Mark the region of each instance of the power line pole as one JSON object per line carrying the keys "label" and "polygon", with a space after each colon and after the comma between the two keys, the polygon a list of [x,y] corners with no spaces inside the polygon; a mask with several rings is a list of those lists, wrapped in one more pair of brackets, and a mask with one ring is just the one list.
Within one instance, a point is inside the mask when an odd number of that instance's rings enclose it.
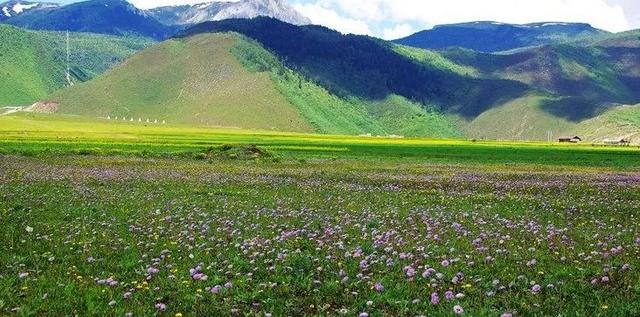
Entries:
{"label": "power line pole", "polygon": [[72,86],[74,85],[70,74],[70,42],[69,31],[67,31],[66,34],[66,78],[68,86]]}

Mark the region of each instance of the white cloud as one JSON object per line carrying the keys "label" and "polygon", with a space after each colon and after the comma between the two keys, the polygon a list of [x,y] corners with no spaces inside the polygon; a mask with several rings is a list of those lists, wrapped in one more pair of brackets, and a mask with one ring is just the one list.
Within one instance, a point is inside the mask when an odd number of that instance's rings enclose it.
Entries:
{"label": "white cloud", "polygon": [[458,0],[434,1],[396,0],[392,1],[372,0],[370,1],[382,1],[388,4],[388,9],[393,20],[415,20],[433,25],[438,24],[457,22],[465,22],[475,20],[492,20],[510,23],[524,23],[546,21],[579,22],[587,22],[597,27],[615,31],[625,30],[629,28],[629,24],[625,17],[622,7],[608,4],[603,0],[488,0],[478,1]]}
{"label": "white cloud", "polygon": [[[314,21],[314,16],[321,15],[325,16],[330,15],[337,16],[344,20],[367,24],[369,28],[378,31],[376,35],[386,37],[406,31],[409,24],[419,26],[424,29],[440,24],[485,20],[498,21],[508,23],[524,23],[548,21],[577,22],[584,22],[589,23],[596,27],[611,31],[621,31],[629,29],[630,25],[621,6],[607,3],[607,0],[291,0],[301,7],[323,9],[323,11],[307,10],[306,14]],[[342,31],[337,25],[328,25]]]}
{"label": "white cloud", "polygon": [[343,33],[347,33],[363,35],[371,35],[372,33],[368,26],[368,24],[364,21],[342,16],[335,11],[318,4],[306,4],[302,5],[295,5],[294,8],[307,17],[315,24],[323,25],[339,31]]}
{"label": "white cloud", "polygon": [[402,38],[412,34],[416,32],[417,30],[412,27],[411,25],[404,23],[403,24],[399,24],[392,28],[385,28],[382,35],[384,40],[392,40]]}

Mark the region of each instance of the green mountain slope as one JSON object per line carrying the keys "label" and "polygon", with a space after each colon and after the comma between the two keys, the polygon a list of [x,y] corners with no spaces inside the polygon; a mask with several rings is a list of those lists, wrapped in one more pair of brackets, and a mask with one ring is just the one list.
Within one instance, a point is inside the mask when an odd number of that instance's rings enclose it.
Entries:
{"label": "green mountain slope", "polygon": [[527,85],[533,90],[541,91],[563,97],[547,101],[543,109],[557,116],[576,122],[596,116],[602,111],[602,107],[612,103],[629,104],[640,100],[640,71],[640,47],[606,47],[567,45],[563,44],[536,48],[509,54],[489,54],[457,49],[438,53],[456,64],[477,69],[480,78],[499,78],[517,81]]}
{"label": "green mountain slope", "polygon": [[[66,34],[58,32],[45,32],[29,31],[6,25],[0,25],[0,106],[19,105],[27,105],[63,87],[67,84],[65,78],[66,60]],[[71,72],[74,81],[84,81],[92,78],[152,43],[150,40],[139,38],[126,38],[80,33],[72,33],[70,41],[71,51]]]}
{"label": "green mountain slope", "polygon": [[406,136],[456,136],[460,135],[451,122],[443,115],[425,110],[423,106],[399,96],[391,95],[381,100],[371,101],[355,96],[337,96],[283,64],[279,59],[256,42],[234,33],[209,33],[167,41],[144,51],[95,80],[52,94],[46,100],[60,103],[60,112],[100,117],[146,119],[206,126],[218,126],[345,134],[401,135]]}
{"label": "green mountain slope", "polygon": [[[616,135],[615,129],[600,129],[601,133],[590,132],[596,128],[594,123],[611,113],[617,113],[615,109],[624,104],[636,104],[640,99],[640,37],[638,31],[600,37],[590,41],[545,46],[501,54],[489,54],[460,49],[454,49],[443,51],[430,51],[428,55],[437,55],[438,59],[477,78],[498,78],[520,82],[530,87],[531,92],[523,97],[506,100],[495,104],[486,111],[475,117],[466,117],[458,121],[463,130],[470,136],[480,138],[523,139],[546,140],[548,131],[553,131],[556,136],[580,133],[588,140],[597,140]],[[631,115],[631,112],[622,112],[618,116]],[[404,48],[406,50],[421,50]]]}
{"label": "green mountain slope", "polygon": [[64,85],[63,66],[56,63],[53,54],[42,45],[36,35],[17,28],[1,25],[0,27],[0,106],[25,104],[45,95]]}
{"label": "green mountain slope", "polygon": [[54,93],[44,100],[59,103],[59,112],[96,117],[104,117],[197,125],[345,134],[357,134],[448,137],[467,136],[479,138],[546,140],[550,130],[556,136],[569,133],[582,126],[594,126],[584,123],[609,113],[622,104],[640,103],[640,50],[633,32],[594,40],[537,47],[499,54],[483,53],[460,49],[433,51],[406,47],[363,36],[346,35],[318,26],[296,26],[268,18],[258,18],[251,20],[230,20],[199,24],[176,38],[147,49],[92,81]]}
{"label": "green mountain slope", "polygon": [[164,120],[171,123],[188,123],[206,126],[219,126],[270,129],[287,129],[293,131],[312,131],[311,127],[300,116],[296,108],[288,103],[277,91],[267,74],[251,74],[229,53],[239,39],[231,35],[216,34],[194,37],[187,40],[169,40],[142,52],[95,80],[74,86],[51,95],[48,100],[60,102],[60,112],[101,117],[131,117],[156,120]]}
{"label": "green mountain slope", "polygon": [[601,142],[608,139],[615,140],[626,139],[635,144],[640,144],[640,104],[633,106],[620,106],[607,111],[601,115],[584,121],[570,129],[564,134],[569,135],[579,135],[592,142]]}
{"label": "green mountain slope", "polygon": [[454,125],[443,115],[433,111],[428,111],[420,104],[410,101],[400,95],[390,95],[381,100],[368,100],[358,96],[339,97],[312,81],[286,67],[275,55],[262,48],[258,42],[244,37],[232,51],[235,56],[249,69],[256,72],[269,72],[278,89],[288,101],[297,106],[304,117],[314,126],[316,131],[320,133],[394,135],[411,136],[434,136],[449,137],[461,135]]}

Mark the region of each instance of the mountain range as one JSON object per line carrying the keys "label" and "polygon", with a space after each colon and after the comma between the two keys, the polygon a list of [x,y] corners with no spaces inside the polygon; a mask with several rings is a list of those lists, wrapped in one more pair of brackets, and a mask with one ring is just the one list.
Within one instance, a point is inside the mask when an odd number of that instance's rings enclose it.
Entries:
{"label": "mountain range", "polygon": [[191,5],[169,6],[155,8],[146,11],[152,16],[165,25],[191,25],[209,21],[216,21],[235,18],[254,18],[260,16],[265,16],[275,18],[279,20],[293,24],[300,25],[311,24],[310,20],[299,13],[284,2],[280,0],[247,0],[238,2],[211,2]]}
{"label": "mountain range", "polygon": [[213,2],[191,5],[161,7],[145,11],[137,8],[126,0],[92,0],[74,3],[64,6],[52,3],[12,0],[0,4],[0,23],[10,24],[28,29],[99,33],[113,35],[126,35],[131,34],[153,38],[159,40],[168,38],[182,29],[191,25],[206,21],[213,21],[231,18],[251,18],[259,16],[269,16],[288,22],[296,24],[310,24],[309,20],[300,14],[282,0],[245,0],[237,2]]}
{"label": "mountain range", "polygon": [[[12,26],[0,24],[0,106],[9,106],[29,104],[53,92],[63,88],[69,84],[66,79],[66,36],[65,32],[45,31],[34,31],[26,30]],[[106,35],[86,33],[71,33],[69,42],[72,49],[70,53],[70,79],[75,83],[89,80],[103,73],[113,66],[118,64],[139,51],[155,43],[147,38],[133,37],[119,37]]]}
{"label": "mountain range", "polygon": [[160,23],[125,0],[90,0],[90,1],[74,3],[63,6],[52,6],[29,10],[19,15],[10,17],[2,22],[29,29],[100,33],[114,35],[121,35],[134,34],[162,40],[174,33],[173,29]]}
{"label": "mountain range", "polygon": [[59,7],[59,4],[50,2],[36,2],[26,1],[13,0],[0,3],[0,22],[13,18],[28,12],[33,12],[41,10],[47,10],[57,8]]}
{"label": "mountain range", "polygon": [[155,116],[173,123],[333,133],[452,137],[464,135],[477,138],[544,139],[549,129],[559,133],[578,130],[587,122],[596,122],[616,111],[622,105],[640,103],[640,49],[637,32],[605,36],[597,40],[547,45],[498,54],[487,53],[458,48],[437,51],[414,48],[363,36],[347,35],[319,26],[297,26],[269,18],[238,19],[201,23],[183,32],[177,37],[145,51],[96,79],[52,94],[46,100],[60,104],[60,112],[103,117],[143,117]]}
{"label": "mountain range", "polygon": [[[327,133],[506,139],[546,139],[549,131],[558,134],[581,134],[593,140],[638,134],[640,127],[640,99],[640,30],[613,34],[583,24],[547,22],[523,25],[511,25],[494,22],[476,22],[439,26],[400,40],[390,42],[368,36],[346,35],[325,27],[311,25],[291,8],[276,0],[246,0],[235,3],[211,3],[189,6],[167,7],[143,11],[122,0],[91,0],[66,6],[41,5],[12,1],[0,5],[15,13],[2,23],[23,24],[30,28],[57,29],[67,24],[55,22],[73,12],[82,16],[75,30],[117,35],[113,36],[72,33],[72,55],[82,51],[84,57],[72,56],[72,75],[77,85],[67,88],[63,78],[64,37],[62,32],[29,31],[13,27],[1,27],[7,38],[0,46],[0,59],[7,73],[2,84],[5,94],[0,105],[24,104],[37,100],[56,103],[60,113],[98,117],[137,119],[153,118],[179,124]],[[253,19],[225,19],[240,11]],[[140,35],[164,41],[157,43],[131,35]],[[281,14],[279,19],[262,16]]]}
{"label": "mountain range", "polygon": [[494,52],[507,51],[520,48],[560,43],[592,38],[608,34],[608,32],[595,28],[588,24],[580,23],[549,22],[526,24],[510,24],[487,21],[479,21],[466,23],[443,25],[436,26],[432,29],[422,31],[401,39],[395,40],[394,43],[425,49],[444,49],[458,47],[484,52]]}

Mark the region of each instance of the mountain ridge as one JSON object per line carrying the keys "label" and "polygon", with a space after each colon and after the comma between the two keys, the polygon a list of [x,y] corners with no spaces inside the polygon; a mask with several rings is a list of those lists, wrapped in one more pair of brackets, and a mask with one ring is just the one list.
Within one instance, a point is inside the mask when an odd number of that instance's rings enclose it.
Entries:
{"label": "mountain ridge", "polygon": [[125,0],[89,0],[63,5],[54,3],[14,0],[10,0],[0,4],[0,23],[9,24],[29,29],[38,30],[85,32],[115,35],[122,35],[131,34],[148,37],[158,40],[167,39],[183,28],[205,21],[220,20],[232,18],[252,18],[260,16],[266,16],[275,18],[298,25],[311,24],[310,20],[302,15],[282,0],[245,0],[234,2],[210,2],[191,5],[167,6],[146,10],[142,10]]}
{"label": "mountain ridge", "polygon": [[[9,25],[0,24],[0,91],[0,106],[21,106],[28,105],[49,94],[64,87],[68,84],[65,78],[66,66],[66,36],[64,32],[26,30]],[[152,43],[148,38],[118,37],[98,34],[80,33],[70,33],[71,60],[70,69],[71,79],[75,84],[92,79]]]}
{"label": "mountain ridge", "polygon": [[392,41],[395,43],[425,49],[443,49],[455,47],[465,48],[483,52],[499,52],[528,47],[559,43],[610,34],[609,32],[597,29],[586,23],[544,22],[525,24],[512,24],[490,21],[475,21],[455,24],[438,25],[429,30],[423,30],[406,37]]}
{"label": "mountain ridge", "polygon": [[196,24],[208,21],[216,21],[233,18],[254,18],[260,16],[265,16],[275,18],[285,22],[298,25],[311,24],[310,20],[299,13],[281,0],[243,0],[245,1],[233,2],[214,1],[190,5],[166,6],[147,10],[148,13],[153,16],[165,25],[189,25]]}
{"label": "mountain ridge", "polygon": [[28,11],[18,16],[8,19],[2,22],[29,29],[60,31],[85,32],[118,35],[134,34],[159,39],[165,39],[176,31],[172,28],[161,24],[141,10],[124,0],[89,0],[61,6],[54,7],[43,10]]}

